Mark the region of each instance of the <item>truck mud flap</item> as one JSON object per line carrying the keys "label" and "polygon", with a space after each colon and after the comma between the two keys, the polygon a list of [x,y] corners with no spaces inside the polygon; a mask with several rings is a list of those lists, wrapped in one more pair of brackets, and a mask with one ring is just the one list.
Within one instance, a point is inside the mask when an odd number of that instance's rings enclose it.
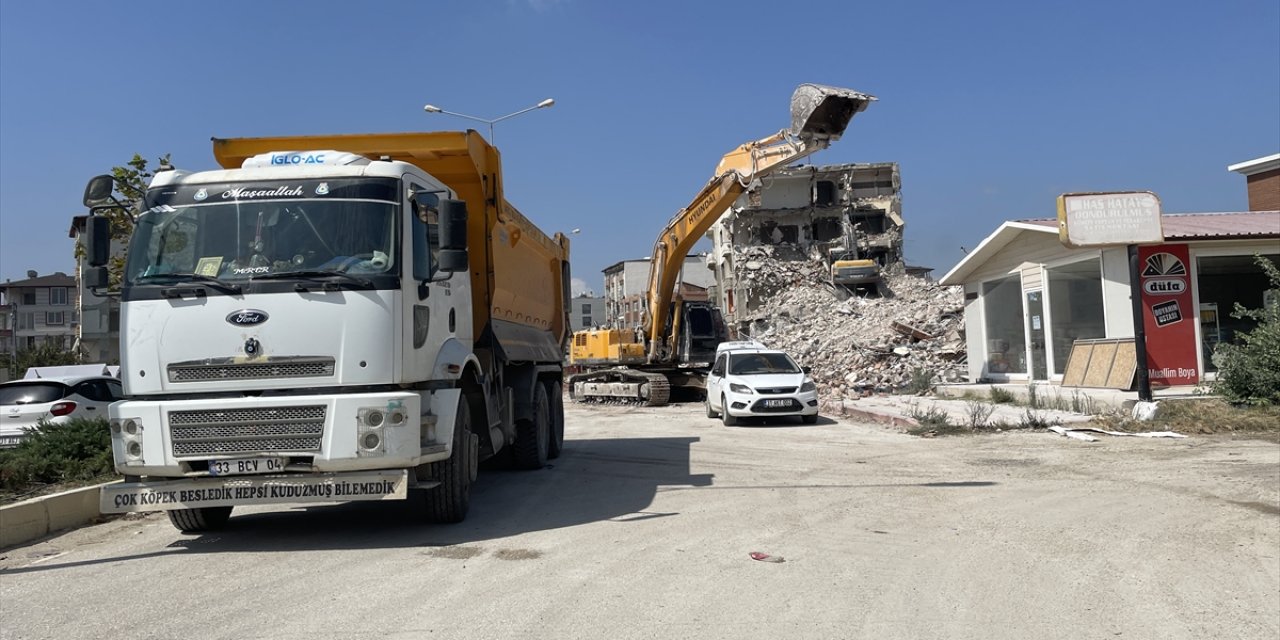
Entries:
{"label": "truck mud flap", "polygon": [[869,103],[877,99],[873,96],[848,89],[814,84],[801,84],[794,92],[790,103],[791,119],[791,134],[803,137],[813,137],[822,136],[834,138],[840,137],[855,114],[865,110]]}
{"label": "truck mud flap", "polygon": [[198,478],[109,484],[102,487],[100,495],[100,511],[105,514],[207,507],[293,503],[401,500],[407,498],[408,470],[391,470],[300,476],[236,476],[221,478]]}

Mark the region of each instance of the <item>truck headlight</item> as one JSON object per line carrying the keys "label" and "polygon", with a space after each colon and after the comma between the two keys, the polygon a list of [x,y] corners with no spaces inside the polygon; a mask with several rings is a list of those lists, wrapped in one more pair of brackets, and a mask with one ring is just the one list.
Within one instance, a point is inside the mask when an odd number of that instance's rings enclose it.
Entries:
{"label": "truck headlight", "polygon": [[124,454],[124,465],[140,465],[145,464],[143,444],[143,425],[140,419],[134,418],[126,418],[124,419],[111,421],[110,426],[113,436],[121,438],[120,449]]}
{"label": "truck headlight", "polygon": [[800,388],[800,392],[805,392],[816,391],[816,384],[811,380],[805,380],[802,384]]}
{"label": "truck headlight", "polygon": [[746,394],[753,394],[753,390],[748,386],[736,383],[732,383],[728,386],[732,392]]}
{"label": "truck headlight", "polygon": [[357,410],[357,454],[361,456],[380,456],[385,454],[385,438],[383,432],[383,428],[387,421],[387,414],[381,407],[364,407]]}

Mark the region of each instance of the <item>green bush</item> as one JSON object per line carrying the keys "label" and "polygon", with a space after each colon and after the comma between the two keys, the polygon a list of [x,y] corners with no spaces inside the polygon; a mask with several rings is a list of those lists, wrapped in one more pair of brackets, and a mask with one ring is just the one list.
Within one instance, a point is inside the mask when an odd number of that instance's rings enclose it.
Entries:
{"label": "green bush", "polygon": [[1016,402],[1016,396],[1011,392],[1003,388],[992,386],[989,393],[991,401],[997,404],[1010,404]]}
{"label": "green bush", "polygon": [[[1249,318],[1258,321],[1257,327],[1246,333],[1239,334],[1240,344],[1219,344],[1212,358],[1219,369],[1215,389],[1230,402],[1261,406],[1280,405],[1280,298],[1263,308],[1250,310],[1237,304],[1232,316],[1238,318]],[[1270,283],[1270,288],[1280,290],[1280,270],[1267,258],[1255,255],[1255,261],[1266,274]]]}
{"label": "green bush", "polygon": [[16,448],[0,451],[0,489],[11,492],[21,491],[37,485],[91,480],[100,476],[113,473],[113,464],[108,423],[103,419],[88,419],[78,418],[63,424],[40,423]]}

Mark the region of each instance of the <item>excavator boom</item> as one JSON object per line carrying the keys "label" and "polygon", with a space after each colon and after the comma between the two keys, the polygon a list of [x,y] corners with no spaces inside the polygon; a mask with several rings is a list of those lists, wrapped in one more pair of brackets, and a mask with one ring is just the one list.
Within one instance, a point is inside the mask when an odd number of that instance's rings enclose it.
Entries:
{"label": "excavator boom", "polygon": [[570,393],[576,400],[642,402],[655,406],[668,403],[673,389],[702,388],[705,371],[700,366],[709,345],[712,354],[723,333],[713,306],[699,301],[673,305],[675,281],[691,248],[752,183],[779,168],[827,147],[841,136],[853,116],[864,109],[876,98],[851,90],[805,83],[796,89],[791,100],[791,125],[773,135],[743,144],[722,157],[714,175],[689,204],[678,212],[661,231],[651,254],[645,301],[647,311],[642,337],[629,328],[588,329],[574,333],[570,354],[571,364],[586,369],[569,377]]}
{"label": "excavator boom", "polygon": [[852,90],[815,84],[802,84],[794,92],[791,101],[791,126],[765,138],[743,144],[724,156],[717,167],[715,175],[690,203],[673,217],[659,235],[653,248],[646,298],[648,311],[644,327],[648,344],[647,362],[653,364],[670,362],[674,357],[672,324],[668,315],[676,279],[686,256],[699,239],[752,183],[777,169],[821,150],[840,137],[855,114],[864,110],[875,97]]}

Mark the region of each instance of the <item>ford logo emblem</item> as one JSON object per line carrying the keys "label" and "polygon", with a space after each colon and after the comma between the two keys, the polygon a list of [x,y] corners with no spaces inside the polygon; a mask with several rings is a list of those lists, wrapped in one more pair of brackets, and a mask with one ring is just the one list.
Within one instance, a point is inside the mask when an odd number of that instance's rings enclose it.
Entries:
{"label": "ford logo emblem", "polygon": [[263,311],[252,309],[245,309],[233,312],[226,317],[226,321],[234,325],[241,326],[251,326],[260,324],[266,321],[269,317],[267,313]]}

